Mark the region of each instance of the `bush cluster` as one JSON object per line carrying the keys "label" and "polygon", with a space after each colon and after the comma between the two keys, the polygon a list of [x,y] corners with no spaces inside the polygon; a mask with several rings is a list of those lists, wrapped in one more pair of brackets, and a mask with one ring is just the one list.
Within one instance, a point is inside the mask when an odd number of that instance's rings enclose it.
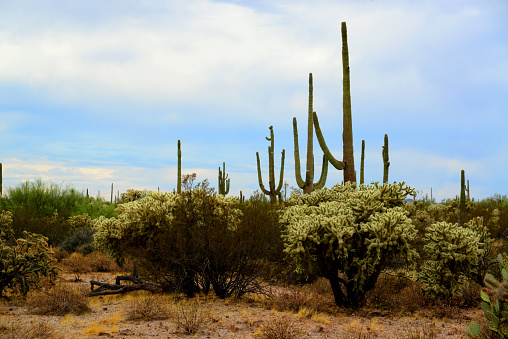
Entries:
{"label": "bush cluster", "polygon": [[277,246],[281,246],[279,232],[275,214],[255,197],[243,205],[234,197],[226,197],[215,194],[206,181],[194,185],[195,175],[187,175],[183,181],[184,190],[181,194],[152,192],[142,199],[118,205],[118,218],[98,218],[95,222],[95,242],[97,246],[109,250],[118,261],[127,258],[136,260],[144,273],[167,289],[176,289],[191,297],[202,290],[206,294],[211,288],[219,298],[225,298],[231,295],[239,296],[259,288],[259,279],[266,265],[266,261],[277,256]]}

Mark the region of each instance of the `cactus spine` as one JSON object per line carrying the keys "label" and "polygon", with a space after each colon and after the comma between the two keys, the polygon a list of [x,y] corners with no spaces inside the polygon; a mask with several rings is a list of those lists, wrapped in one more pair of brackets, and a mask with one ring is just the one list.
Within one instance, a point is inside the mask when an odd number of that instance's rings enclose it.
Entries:
{"label": "cactus spine", "polygon": [[227,175],[225,169],[225,162],[223,162],[223,170],[222,172],[219,166],[218,183],[218,188],[219,194],[226,196],[229,192],[230,186],[230,180]]}
{"label": "cactus spine", "polygon": [[178,152],[177,150],[178,161],[177,180],[177,193],[180,194],[181,192],[181,143],[179,139],[178,141]]}
{"label": "cactus spine", "polygon": [[265,189],[262,180],[260,160],[258,151],[256,153],[257,161],[258,179],[260,187],[263,193],[270,196],[270,201],[273,205],[277,203],[277,197],[279,198],[279,202],[282,202],[281,189],[283,184],[284,166],[285,153],[285,149],[282,150],[281,165],[280,177],[278,186],[275,188],[274,161],[274,139],[273,126],[270,126],[270,138],[266,137],[266,139],[272,144],[268,147],[269,159],[269,190]]}
{"label": "cactus spine", "polygon": [[383,183],[387,183],[388,181],[388,175],[390,163],[389,159],[388,142],[388,136],[389,135],[385,134],[384,139],[384,145],[382,148],[382,153],[384,166],[383,177]]}
{"label": "cactus spine", "polygon": [[[293,119],[294,147],[295,167],[295,173],[297,184],[303,190],[304,194],[310,193],[316,189],[324,187],[326,180],[328,169],[328,161],[325,154],[323,157],[323,164],[320,178],[317,183],[313,183],[314,177],[314,167],[313,144],[314,129],[313,114],[313,82],[312,73],[309,73],[309,92],[308,115],[307,156],[305,181],[302,179],[300,165],[300,161],[298,141],[298,133],[296,116]],[[317,131],[318,125],[316,125],[316,133]]]}
{"label": "cactus spine", "polygon": [[317,115],[314,111],[313,116],[314,123],[316,127],[316,133],[320,146],[327,158],[334,167],[339,170],[344,170],[344,182],[356,182],[356,174],[354,166],[353,141],[351,105],[350,86],[350,74],[348,50],[347,39],[347,30],[346,23],[342,22],[341,26],[342,44],[343,87],[343,160],[342,162],[335,159],[329,150],[320,129]]}
{"label": "cactus spine", "polygon": [[362,140],[361,156],[361,160],[360,177],[360,184],[364,184],[364,166],[365,148],[365,140]]}

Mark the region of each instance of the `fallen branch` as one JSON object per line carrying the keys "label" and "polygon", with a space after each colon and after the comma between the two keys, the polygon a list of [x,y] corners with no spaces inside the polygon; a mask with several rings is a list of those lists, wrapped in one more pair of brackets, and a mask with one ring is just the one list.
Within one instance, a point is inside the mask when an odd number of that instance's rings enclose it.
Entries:
{"label": "fallen branch", "polygon": [[[97,281],[93,280],[90,281],[91,287],[91,292],[85,293],[85,296],[99,296],[104,295],[123,294],[127,292],[139,290],[145,290],[153,292],[158,292],[161,290],[159,285],[154,283],[145,281],[138,277],[130,276],[117,276],[115,284],[110,284]],[[123,285],[120,282],[122,281],[130,281],[135,284]],[[94,286],[100,286],[98,287],[94,289]]]}

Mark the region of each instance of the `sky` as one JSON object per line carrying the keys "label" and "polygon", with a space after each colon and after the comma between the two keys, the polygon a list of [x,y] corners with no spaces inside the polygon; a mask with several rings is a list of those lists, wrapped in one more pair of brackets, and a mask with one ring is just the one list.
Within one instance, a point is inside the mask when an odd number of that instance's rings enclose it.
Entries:
{"label": "sky", "polygon": [[[423,1],[369,0],[223,0],[108,0],[26,0],[14,1],[0,0],[0,161],[3,165],[3,191],[27,180],[39,179],[109,197],[112,182],[115,194],[131,189],[173,191],[177,180],[177,140],[182,140],[182,173],[197,173],[197,180],[208,179],[212,187],[217,187],[218,168],[225,162],[231,186],[229,195],[238,195],[241,189],[246,196],[259,189],[255,154],[259,151],[264,185],[268,186],[268,146],[269,126],[273,126],[275,147],[275,174],[278,182],[281,152],[285,148],[284,181],[296,188],[292,118],[297,117],[302,168],[305,164],[309,72],[314,76],[314,104],[327,145],[336,158],[342,159],[342,93],[341,22],[347,22],[350,67],[353,132],[356,170],[359,176],[361,141],[365,140],[365,182],[383,181],[382,149],[384,134],[389,135],[389,181],[404,181],[419,192],[419,198],[431,192],[438,201],[460,194],[460,173],[463,169],[470,184],[470,195],[477,200],[508,192],[508,4],[507,0],[434,0]],[[330,166],[326,187],[342,182],[343,173]],[[316,181],[319,177],[322,153],[315,139]]]}

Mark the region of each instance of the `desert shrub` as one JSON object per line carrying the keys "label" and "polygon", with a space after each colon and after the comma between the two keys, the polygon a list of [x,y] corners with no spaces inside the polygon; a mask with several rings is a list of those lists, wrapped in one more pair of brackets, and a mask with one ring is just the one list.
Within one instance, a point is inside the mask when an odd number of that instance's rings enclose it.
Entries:
{"label": "desert shrub", "polygon": [[458,295],[461,291],[460,287],[465,285],[468,281],[467,276],[472,270],[472,266],[477,264],[482,251],[480,247],[480,237],[477,233],[470,229],[446,222],[438,222],[427,228],[426,239],[428,243],[423,247],[430,259],[424,262],[417,275],[424,286],[425,293],[438,298],[450,298],[454,295]]}
{"label": "desert shrub", "polygon": [[78,281],[80,276],[80,275],[84,273],[88,273],[92,271],[90,264],[85,259],[83,255],[79,253],[72,253],[70,256],[62,261],[62,267],[65,273],[73,273]]}
{"label": "desert shrub", "polygon": [[[337,184],[330,189],[317,190],[310,194],[300,196],[292,195],[286,203],[286,207],[281,214],[280,221],[283,226],[283,236],[285,244],[285,252],[293,258],[302,270],[317,265],[321,275],[329,280],[337,305],[356,308],[364,301],[365,293],[374,288],[380,273],[385,267],[388,261],[400,257],[410,259],[416,254],[410,245],[416,234],[416,230],[407,217],[408,212],[404,207],[404,199],[415,191],[402,183],[380,186],[376,183],[372,186],[360,185],[357,189],[352,183],[347,183],[343,186]],[[344,274],[345,278],[339,277],[339,271]]]}
{"label": "desert shrub", "polygon": [[[93,237],[94,231],[92,228],[84,227],[80,227],[75,229],[72,234],[68,237],[61,243],[60,248],[69,252],[75,252],[79,248],[89,244],[92,245],[94,239]],[[92,248],[93,250],[93,245]]]}
{"label": "desert shrub", "polygon": [[96,251],[89,254],[85,255],[75,252],[62,261],[62,266],[65,272],[75,274],[77,280],[79,280],[80,275],[84,273],[99,272],[113,272],[118,270],[118,266],[114,260],[107,254],[99,251]]}
{"label": "desert shrub", "polygon": [[210,312],[209,307],[205,305],[200,303],[197,299],[190,299],[192,300],[183,301],[176,304],[173,314],[173,320],[176,324],[178,329],[189,335],[198,333],[210,320]]}
{"label": "desert shrub", "polygon": [[169,310],[167,305],[159,297],[155,296],[150,296],[148,297],[144,297],[139,299],[135,299],[128,303],[128,308],[126,311],[126,318],[129,320],[140,320],[144,321],[161,320],[169,318]]}
{"label": "desert shrub", "polygon": [[77,287],[66,284],[57,284],[47,291],[36,291],[29,295],[27,299],[27,304],[35,314],[44,315],[55,315],[62,316],[68,314],[80,315],[91,311],[88,298]]}
{"label": "desert shrub", "polygon": [[46,278],[53,282],[57,275],[58,269],[55,265],[56,261],[47,243],[47,239],[41,235],[24,232],[23,238],[15,238],[11,225],[12,221],[10,212],[2,211],[0,218],[0,297],[5,288],[18,287],[23,294],[34,288],[39,288],[39,283],[41,279]]}
{"label": "desert shrub", "polygon": [[70,235],[75,227],[69,222],[68,218],[86,213],[91,218],[96,218],[101,215],[113,218],[115,206],[98,199],[88,197],[70,186],[64,187],[50,182],[46,183],[39,179],[33,181],[26,181],[15,187],[8,188],[5,193],[0,199],[0,210],[11,211],[13,220],[12,227],[17,238],[21,237],[24,231],[41,234],[47,237],[50,244],[58,245]]}
{"label": "desert shrub", "polygon": [[119,268],[115,261],[107,254],[103,252],[99,251],[95,251],[86,255],[84,258],[90,268],[90,271],[95,272],[113,272],[118,271]]}
{"label": "desert shrub", "polygon": [[274,318],[265,323],[262,330],[261,338],[266,339],[296,339],[301,338],[306,336],[303,331],[299,329],[293,320],[286,316]]}
{"label": "desert shrub", "polygon": [[407,277],[404,271],[399,271],[395,274],[381,274],[375,288],[366,295],[365,305],[369,307],[392,311],[395,312],[401,311],[406,312],[414,312],[429,304],[431,300],[423,295],[421,285]]}
{"label": "desert shrub", "polygon": [[242,221],[242,211],[237,208],[238,200],[234,197],[226,197],[215,194],[205,181],[194,186],[195,174],[184,177],[183,184],[184,190],[181,194],[151,192],[144,198],[118,206],[119,218],[98,218],[95,223],[95,244],[111,252],[116,260],[121,261],[126,256],[139,262],[139,267],[149,277],[167,289],[176,289],[191,297],[201,290],[206,293],[212,288],[217,296],[224,298],[233,295],[239,296],[258,289],[264,258],[269,254],[268,250],[276,241],[266,241],[267,234],[276,237],[278,233],[266,227],[277,228],[276,224],[265,223],[253,227],[252,223]]}

